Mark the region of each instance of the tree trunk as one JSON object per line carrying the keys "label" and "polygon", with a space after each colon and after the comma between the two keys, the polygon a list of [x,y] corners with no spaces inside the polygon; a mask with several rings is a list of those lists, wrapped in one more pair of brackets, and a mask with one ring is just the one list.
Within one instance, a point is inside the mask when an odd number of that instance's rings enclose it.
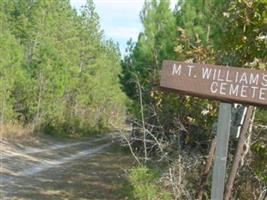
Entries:
{"label": "tree trunk", "polygon": [[204,191],[204,187],[208,179],[208,175],[210,171],[210,167],[211,168],[214,155],[216,146],[216,138],[215,136],[212,140],[208,156],[206,163],[205,168],[201,177],[201,178],[197,194],[197,198],[195,199],[200,200],[202,200],[203,193]]}
{"label": "tree trunk", "polygon": [[140,108],[141,117],[142,121],[143,135],[143,140],[145,161],[145,163],[148,159],[147,147],[146,142],[146,132],[145,121],[144,114],[143,101],[142,90],[139,79],[138,78],[139,77],[135,77],[137,78],[137,82],[139,92]]}
{"label": "tree trunk", "polygon": [[[32,131],[35,131],[36,127],[36,125],[37,127],[40,121],[41,111],[42,96],[43,86],[43,77],[41,71],[39,74],[38,94],[37,105],[37,111],[33,124]],[[37,131],[38,133],[38,130]]]}
{"label": "tree trunk", "polygon": [[253,114],[254,107],[253,106],[249,106],[246,114],[245,119],[240,135],[237,147],[235,154],[233,163],[226,187],[225,191],[225,195],[224,200],[230,200],[234,183],[235,178],[238,170],[242,155],[242,154],[244,151],[244,147],[246,139],[246,134],[249,128],[251,120],[251,118]]}

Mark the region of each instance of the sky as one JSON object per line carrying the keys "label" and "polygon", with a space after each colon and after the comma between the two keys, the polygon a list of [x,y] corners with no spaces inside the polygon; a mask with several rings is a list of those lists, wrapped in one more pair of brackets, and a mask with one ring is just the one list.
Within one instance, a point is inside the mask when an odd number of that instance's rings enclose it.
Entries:
{"label": "sky", "polygon": [[[131,38],[136,42],[138,35],[142,30],[142,26],[139,18],[139,14],[143,6],[144,0],[93,0],[96,7],[96,10],[100,17],[100,21],[101,27],[104,30],[106,39],[113,39],[113,41],[118,42],[120,46],[121,52],[123,55],[125,50],[127,41]],[[71,5],[79,11],[80,7],[86,3],[86,0],[71,0]],[[173,9],[176,1],[178,0],[171,0],[171,6]]]}

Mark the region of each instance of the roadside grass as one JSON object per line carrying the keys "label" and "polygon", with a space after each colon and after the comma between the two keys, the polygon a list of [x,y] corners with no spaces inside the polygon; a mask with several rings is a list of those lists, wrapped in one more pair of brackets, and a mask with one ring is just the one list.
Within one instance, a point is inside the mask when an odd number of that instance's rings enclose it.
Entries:
{"label": "roadside grass", "polygon": [[129,172],[127,185],[125,185],[125,191],[127,194],[127,199],[132,200],[171,200],[172,196],[170,192],[168,192],[165,188],[160,186],[161,185],[157,182],[160,176],[160,173],[153,169],[151,169],[145,166],[137,166],[139,167],[132,168]]}
{"label": "roadside grass", "polygon": [[8,123],[0,124],[0,133],[1,137],[6,139],[19,138],[23,138],[29,136],[34,136],[35,134],[30,126],[24,126],[18,123],[14,122],[10,122]]}
{"label": "roadside grass", "polygon": [[62,138],[77,139],[87,137],[95,136],[108,133],[112,132],[108,130],[95,130],[97,129],[86,130],[80,131],[82,130],[73,131],[69,131],[61,129],[62,130],[50,129],[46,127],[38,126],[37,125],[34,129],[32,124],[24,125],[20,123],[16,122],[7,122],[3,124],[0,124],[0,137],[3,139],[14,139],[27,138],[39,136],[50,136],[56,138]]}

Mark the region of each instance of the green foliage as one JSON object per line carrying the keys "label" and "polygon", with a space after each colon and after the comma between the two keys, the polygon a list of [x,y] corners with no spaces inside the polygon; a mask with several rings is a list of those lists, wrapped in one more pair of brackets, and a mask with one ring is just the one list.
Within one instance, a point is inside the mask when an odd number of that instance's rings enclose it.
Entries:
{"label": "green foliage", "polygon": [[[241,1],[237,1],[225,2],[226,7],[220,11],[222,12],[216,14],[217,21],[214,24],[214,44],[215,48],[218,52],[217,58],[220,63],[225,64],[230,64],[235,66],[255,68],[266,68],[267,51],[266,44],[266,39],[261,38],[266,36],[266,30],[267,26],[266,22],[267,18],[267,4],[266,0]],[[224,17],[219,17],[219,15]]]}
{"label": "green foliage", "polygon": [[[150,91],[157,83],[159,74],[158,73],[161,66],[161,61],[167,58],[171,59],[174,55],[173,49],[176,36],[175,25],[175,19],[169,7],[169,1],[158,1],[154,0],[152,1],[146,1],[144,5],[143,9],[141,13],[141,20],[144,27],[144,32],[139,34],[138,42],[135,44],[129,43],[129,54],[124,58],[123,65],[123,71],[122,82],[125,86],[125,89],[128,95],[131,95],[132,91],[137,92],[136,81],[139,80],[141,85],[147,87]],[[129,97],[134,99],[139,98],[135,95]]]}
{"label": "green foliage", "polygon": [[13,109],[13,105],[15,100],[12,94],[17,84],[17,81],[22,79],[24,74],[23,70],[20,66],[22,61],[22,49],[19,44],[9,30],[8,31],[7,19],[1,9],[0,12],[0,27],[1,25],[0,34],[0,55],[1,53],[0,62],[0,106],[1,121],[2,123],[6,120],[9,120],[17,116]]}
{"label": "green foliage", "polygon": [[165,127],[163,128],[169,129],[168,124],[169,124],[168,119],[174,119],[178,115],[181,103],[180,99],[176,95],[170,94],[164,94],[156,89],[159,83],[159,72],[161,68],[161,62],[165,59],[174,59],[175,55],[174,48],[177,35],[176,30],[175,17],[170,8],[170,1],[160,1],[154,0],[152,1],[146,1],[140,15],[144,30],[139,36],[138,41],[135,43],[129,41],[128,46],[128,53],[125,57],[122,63],[123,70],[122,71],[121,81],[124,87],[124,91],[132,100],[129,110],[134,117],[140,120],[142,119],[141,106],[140,98],[142,98],[142,103],[145,120],[148,123]]}
{"label": "green foliage", "polygon": [[[267,18],[267,0],[240,1],[236,1],[226,2],[226,4],[222,7],[221,12],[216,15],[218,20],[214,24],[214,38],[213,40],[214,48],[217,52],[217,62],[224,64],[229,64],[234,66],[261,69],[266,69],[267,59],[267,42],[266,38]],[[254,157],[252,161],[251,166],[256,173],[258,178],[266,182],[267,178],[266,168],[267,160],[266,154],[267,150],[266,144],[266,134],[263,130],[262,132],[253,143],[252,149]],[[255,124],[266,125],[267,121],[266,114],[266,110],[260,109],[256,111]],[[219,19],[218,15],[224,15]]]}
{"label": "green foliage", "polygon": [[120,126],[124,120],[124,106],[126,99],[120,88],[118,76],[121,71],[119,51],[117,45],[104,39],[103,32],[100,28],[99,18],[92,0],[89,0],[79,14],[72,9],[68,0],[58,1],[43,0],[31,1],[24,0],[20,1],[13,0],[9,1],[3,0],[1,4],[1,19],[5,25],[1,31],[1,45],[0,49],[1,55],[1,70],[5,78],[5,91],[1,92],[5,99],[5,112],[9,114],[10,121],[17,119],[21,122],[31,124],[36,131],[42,131],[51,133],[77,135],[104,131],[114,127],[110,125]]}
{"label": "green foliage", "polygon": [[267,110],[262,108],[258,108],[256,111],[255,120],[256,123],[261,124],[266,124],[267,120]]}
{"label": "green foliage", "polygon": [[172,199],[170,193],[163,189],[156,181],[159,177],[159,174],[150,169],[146,167],[138,167],[131,170],[129,176],[129,181],[131,185],[132,189],[130,192],[130,199],[151,200],[167,200]]}
{"label": "green foliage", "polygon": [[[217,114],[218,102],[209,101],[197,98],[167,93],[158,90],[159,80],[159,73],[161,66],[163,60],[171,59],[190,62],[214,64],[227,65],[257,69],[266,69],[267,59],[267,42],[266,38],[267,22],[267,0],[255,0],[251,1],[241,0],[228,1],[224,0],[207,0],[203,1],[187,0],[179,0],[177,4],[176,9],[172,12],[168,6],[169,2],[162,0],[155,0],[153,1],[145,1],[143,9],[140,15],[143,26],[143,30],[139,35],[138,41],[134,43],[130,40],[128,44],[127,54],[122,62],[122,72],[121,81],[124,87],[123,89],[132,100],[129,106],[129,110],[136,121],[143,125],[139,120],[144,120],[146,128],[156,137],[161,141],[165,141],[171,138],[171,133],[176,134],[179,128],[179,122],[186,124],[194,124],[198,127],[204,127],[207,133],[205,139],[209,137],[211,132],[211,128]],[[254,156],[254,159],[251,166],[261,180],[266,180],[266,140],[266,136],[260,136],[252,147]],[[267,114],[265,109],[258,109],[256,115],[255,124],[266,125],[267,121]],[[201,137],[192,137],[191,139],[197,142],[201,141]],[[200,129],[191,133],[196,135]]]}
{"label": "green foliage", "polygon": [[[267,167],[266,169],[267,163],[267,148],[266,141],[264,140],[260,140],[253,144],[252,149],[253,152],[255,157],[253,161],[252,162],[252,167],[254,168],[259,179],[263,180],[266,184],[267,182]],[[265,133],[265,140],[267,137],[267,133]]]}
{"label": "green foliage", "polygon": [[147,123],[162,127],[166,133],[177,133],[177,126],[178,122],[200,124],[209,130],[215,118],[217,109],[216,103],[196,98],[190,98],[162,92],[157,89],[159,82],[159,73],[163,60],[169,59],[184,60],[192,60],[196,62],[214,62],[214,54],[211,49],[209,36],[211,31],[206,31],[211,28],[209,23],[207,23],[208,17],[206,16],[209,10],[207,6],[201,2],[189,1],[180,2],[181,9],[177,9],[174,13],[170,10],[168,1],[156,1],[146,2],[140,15],[144,30],[140,33],[136,45],[129,40],[128,47],[128,53],[125,57],[122,63],[123,68],[121,81],[124,86],[124,90],[129,97],[133,100],[129,109],[133,116],[141,120],[140,97],[142,95],[145,120]]}

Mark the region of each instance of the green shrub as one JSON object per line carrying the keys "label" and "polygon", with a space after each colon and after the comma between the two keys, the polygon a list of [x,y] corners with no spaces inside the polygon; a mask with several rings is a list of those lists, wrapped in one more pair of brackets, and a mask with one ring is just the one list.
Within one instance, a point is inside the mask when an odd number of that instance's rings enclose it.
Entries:
{"label": "green shrub", "polygon": [[258,177],[258,178],[266,183],[267,183],[267,167],[266,169],[267,163],[267,147],[266,143],[262,140],[259,140],[259,141],[252,145],[252,151],[254,154],[254,158],[252,162],[252,166]]}
{"label": "green shrub", "polygon": [[129,176],[129,181],[131,185],[131,190],[129,195],[131,199],[146,200],[168,200],[172,199],[170,193],[168,192],[162,187],[156,182],[159,177],[159,174],[152,170],[144,166],[140,167],[138,167],[131,170]]}

